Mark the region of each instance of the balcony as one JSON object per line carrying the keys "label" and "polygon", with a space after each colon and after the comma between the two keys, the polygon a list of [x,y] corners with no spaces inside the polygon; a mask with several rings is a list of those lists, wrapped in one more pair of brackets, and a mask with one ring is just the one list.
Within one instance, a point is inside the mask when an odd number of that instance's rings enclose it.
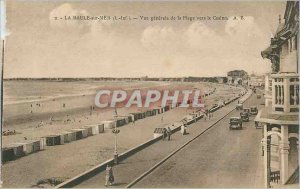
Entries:
{"label": "balcony", "polygon": [[272,111],[274,112],[293,113],[297,114],[299,111],[299,75],[295,73],[276,73],[278,74],[273,74],[271,75],[272,81]]}

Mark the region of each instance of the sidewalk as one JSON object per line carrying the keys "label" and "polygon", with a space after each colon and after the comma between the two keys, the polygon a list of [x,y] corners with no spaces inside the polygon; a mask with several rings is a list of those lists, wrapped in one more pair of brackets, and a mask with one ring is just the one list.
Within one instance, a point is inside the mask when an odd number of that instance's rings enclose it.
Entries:
{"label": "sidewalk", "polygon": [[[213,119],[205,121],[203,118],[196,123],[188,126],[187,131],[189,134],[182,136],[180,132],[174,133],[171,137],[171,141],[159,141],[129,157],[120,163],[120,164],[113,167],[114,175],[116,181],[114,187],[124,187],[146,171],[156,164],[168,155],[179,147],[199,134],[216,122],[225,115],[235,109],[236,102],[235,104],[234,102],[220,109],[213,114]],[[99,188],[104,187],[105,181],[105,172],[101,172],[101,173],[91,178],[76,186],[82,188]]]}

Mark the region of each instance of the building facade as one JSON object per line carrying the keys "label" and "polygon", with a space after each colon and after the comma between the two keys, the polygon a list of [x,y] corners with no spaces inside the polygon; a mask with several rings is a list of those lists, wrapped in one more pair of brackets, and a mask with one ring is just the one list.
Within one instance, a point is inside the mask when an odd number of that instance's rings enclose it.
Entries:
{"label": "building facade", "polygon": [[231,85],[242,85],[247,84],[248,76],[247,72],[243,70],[232,70],[234,71],[229,71],[227,74],[227,83]]}
{"label": "building facade", "polygon": [[271,38],[271,44],[266,50],[262,52],[262,57],[270,59],[272,66],[272,73],[265,76],[265,91],[266,107],[259,112],[255,120],[263,125],[263,140],[262,138],[264,162],[265,187],[271,187],[277,185],[282,185],[295,183],[299,177],[299,157],[298,153],[299,129],[299,74],[298,70],[299,66],[298,58],[299,16],[299,1],[287,1],[284,17],[284,23],[279,16],[279,25],[274,38]]}
{"label": "building facade", "polygon": [[260,87],[264,86],[265,82],[265,80],[264,76],[260,76],[251,74],[249,77],[248,82],[248,86],[256,87]]}

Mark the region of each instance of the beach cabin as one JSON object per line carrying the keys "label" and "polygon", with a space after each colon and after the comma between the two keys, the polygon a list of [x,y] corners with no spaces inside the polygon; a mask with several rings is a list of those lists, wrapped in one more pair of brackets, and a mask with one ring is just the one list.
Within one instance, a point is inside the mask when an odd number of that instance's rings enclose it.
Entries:
{"label": "beach cabin", "polygon": [[104,133],[104,124],[98,124],[98,129],[99,133]]}
{"label": "beach cabin", "polygon": [[20,157],[25,155],[24,153],[24,149],[23,144],[13,143],[14,144],[10,144],[8,147],[13,149],[14,153],[15,158],[16,157]]}
{"label": "beach cabin", "polygon": [[125,118],[124,116],[125,124],[127,124],[129,123],[129,119],[127,115]]}
{"label": "beach cabin", "polygon": [[152,114],[151,110],[148,110],[145,112],[146,116],[147,117],[148,117],[152,116]]}
{"label": "beach cabin", "polygon": [[15,159],[14,151],[12,147],[4,147],[6,148],[2,148],[2,154],[1,152],[2,158],[2,162],[5,162],[10,161]]}
{"label": "beach cabin", "polygon": [[[72,138],[72,133],[70,132],[65,131],[60,134],[61,142],[62,144],[67,143],[69,143],[73,141]],[[73,135],[74,137],[74,134]],[[76,136],[75,137],[76,139]]]}
{"label": "beach cabin", "polygon": [[141,112],[141,119],[143,119],[147,117],[146,114],[146,112]]}
{"label": "beach cabin", "polygon": [[99,129],[98,125],[88,125],[85,127],[90,128],[91,128],[91,133],[92,135],[96,135],[99,134]]}
{"label": "beach cabin", "polygon": [[160,108],[160,113],[164,113],[165,111],[165,107],[161,107],[160,105],[159,110]]}
{"label": "beach cabin", "polygon": [[111,129],[115,127],[116,123],[116,121],[112,120],[105,120],[107,121],[103,121],[100,123],[104,125],[104,129]]}
{"label": "beach cabin", "polygon": [[161,109],[159,108],[154,108],[153,110],[155,111],[155,115],[158,114],[162,113],[161,112]]}
{"label": "beach cabin", "polygon": [[51,146],[60,145],[61,143],[61,139],[60,135],[47,135],[49,136],[41,137],[47,142],[45,142],[47,146]]}
{"label": "beach cabin", "polygon": [[133,122],[134,118],[134,116],[132,115],[126,115],[126,117],[128,121],[128,123],[129,123]]}
{"label": "beach cabin", "polygon": [[116,126],[119,127],[125,125],[125,123],[126,123],[124,118],[117,118],[116,122]]}
{"label": "beach cabin", "polygon": [[46,145],[46,140],[45,140],[42,138],[41,137],[39,141],[40,143],[40,150],[44,150],[46,148],[47,144]]}
{"label": "beach cabin", "polygon": [[77,129],[73,129],[68,132],[76,133],[75,134],[75,139],[78,140],[82,139],[83,137],[82,131]]}
{"label": "beach cabin", "polygon": [[41,147],[41,143],[40,140],[32,140],[34,141],[29,141],[25,143],[15,143],[18,145],[22,145],[23,147],[23,151],[25,155],[27,155],[35,152],[40,151]]}
{"label": "beach cabin", "polygon": [[86,130],[87,134],[87,136],[92,136],[93,134],[93,130],[92,126],[85,126],[80,129],[82,129]]}
{"label": "beach cabin", "polygon": [[88,131],[89,130],[85,129],[79,128],[81,129],[72,129],[72,131],[76,131],[76,140],[82,139],[88,137]]}
{"label": "beach cabin", "polygon": [[139,119],[142,119],[142,116],[140,112],[136,112],[138,113],[131,113],[129,114],[133,115],[135,121]]}
{"label": "beach cabin", "polygon": [[129,116],[128,114],[129,122],[131,122],[135,121],[134,115],[130,114]]}

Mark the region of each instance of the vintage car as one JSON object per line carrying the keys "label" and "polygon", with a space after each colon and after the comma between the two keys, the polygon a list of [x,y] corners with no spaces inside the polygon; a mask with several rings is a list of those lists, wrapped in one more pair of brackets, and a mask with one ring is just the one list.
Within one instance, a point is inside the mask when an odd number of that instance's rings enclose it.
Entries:
{"label": "vintage car", "polygon": [[241,112],[240,115],[240,116],[243,122],[244,120],[244,122],[247,121],[248,123],[249,119],[249,113],[245,112]]}
{"label": "vintage car", "polygon": [[236,105],[236,110],[242,110],[243,108],[243,104],[239,103]]}
{"label": "vintage car", "polygon": [[257,115],[258,113],[258,108],[255,106],[251,106],[250,109],[250,114],[253,115]]}
{"label": "vintage car", "polygon": [[248,113],[248,116],[250,116],[250,108],[243,108],[243,112]]}
{"label": "vintage car", "polygon": [[235,129],[242,129],[242,119],[239,117],[231,117],[230,120],[229,124],[229,128],[230,130]]}
{"label": "vintage car", "polygon": [[255,121],[255,128],[258,129],[262,128],[262,124],[257,121]]}
{"label": "vintage car", "polygon": [[257,99],[260,99],[261,97],[261,95],[259,94],[257,94]]}

